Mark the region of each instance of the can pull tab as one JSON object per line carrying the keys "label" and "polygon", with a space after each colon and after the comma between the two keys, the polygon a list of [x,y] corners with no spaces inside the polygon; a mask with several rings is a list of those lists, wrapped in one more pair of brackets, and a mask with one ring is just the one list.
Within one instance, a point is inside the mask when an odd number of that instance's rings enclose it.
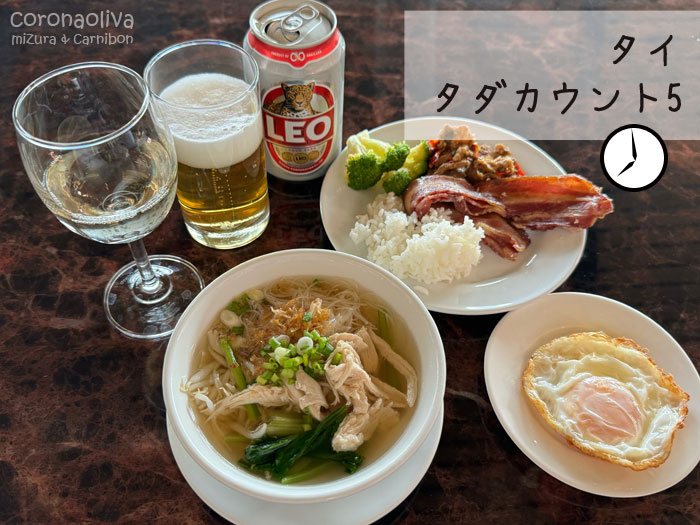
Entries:
{"label": "can pull tab", "polygon": [[308,35],[322,22],[322,18],[318,10],[314,7],[308,4],[304,4],[281,20],[280,27],[282,34],[288,42],[300,42]]}

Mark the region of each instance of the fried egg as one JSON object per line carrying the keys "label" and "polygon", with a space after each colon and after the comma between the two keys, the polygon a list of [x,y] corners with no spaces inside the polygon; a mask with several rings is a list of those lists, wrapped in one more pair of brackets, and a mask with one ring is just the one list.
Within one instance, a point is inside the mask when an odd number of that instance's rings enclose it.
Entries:
{"label": "fried egg", "polygon": [[575,333],[556,339],[537,349],[531,357],[523,374],[523,390],[543,419],[572,445],[589,455],[636,470],[642,470],[661,465],[670,453],[675,431],[683,426],[689,397],[674,381],[672,376],[663,372],[648,355],[646,351],[630,339],[620,338],[613,339],[601,332]]}

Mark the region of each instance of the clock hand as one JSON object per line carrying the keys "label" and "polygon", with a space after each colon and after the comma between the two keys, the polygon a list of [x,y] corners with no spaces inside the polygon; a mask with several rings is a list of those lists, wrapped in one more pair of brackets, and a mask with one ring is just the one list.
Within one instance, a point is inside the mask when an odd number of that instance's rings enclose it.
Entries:
{"label": "clock hand", "polygon": [[632,153],[633,160],[628,163],[618,174],[618,176],[622,175],[623,173],[633,166],[636,160],[637,156],[636,146],[633,133],[633,130],[631,130]]}
{"label": "clock hand", "polygon": [[634,165],[635,161],[634,159],[627,164],[623,170],[618,173],[618,176],[622,175],[622,174]]}

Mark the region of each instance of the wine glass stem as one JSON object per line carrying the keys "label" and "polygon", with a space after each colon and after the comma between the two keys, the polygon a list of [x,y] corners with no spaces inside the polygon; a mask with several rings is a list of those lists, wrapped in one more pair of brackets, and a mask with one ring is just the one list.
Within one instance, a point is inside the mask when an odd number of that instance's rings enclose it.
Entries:
{"label": "wine glass stem", "polygon": [[156,275],[151,266],[145,246],[142,239],[139,239],[128,244],[136,264],[141,277],[141,282],[138,287],[140,291],[146,294],[156,294],[163,286],[161,279]]}

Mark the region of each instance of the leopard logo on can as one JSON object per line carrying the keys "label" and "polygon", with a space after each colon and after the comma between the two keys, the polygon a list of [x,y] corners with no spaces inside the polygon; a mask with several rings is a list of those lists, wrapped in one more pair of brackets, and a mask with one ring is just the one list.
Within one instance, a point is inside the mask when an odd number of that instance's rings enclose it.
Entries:
{"label": "leopard logo on can", "polygon": [[333,146],[335,118],[335,107],[333,93],[328,86],[312,81],[308,82],[283,82],[267,91],[263,97],[263,120],[267,151],[271,160],[286,172],[303,175],[314,171],[325,162]]}

